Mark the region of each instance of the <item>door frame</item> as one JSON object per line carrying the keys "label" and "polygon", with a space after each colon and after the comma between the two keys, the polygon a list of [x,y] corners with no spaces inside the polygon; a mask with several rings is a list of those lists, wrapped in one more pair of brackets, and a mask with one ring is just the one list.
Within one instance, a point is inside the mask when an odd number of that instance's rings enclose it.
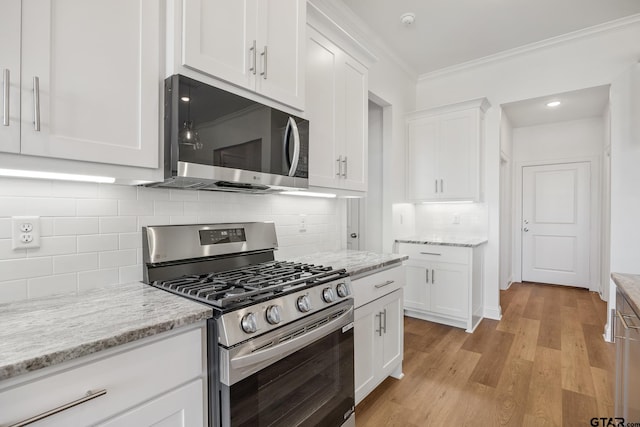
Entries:
{"label": "door frame", "polygon": [[602,180],[601,171],[601,156],[587,156],[539,161],[523,161],[515,163],[514,174],[514,192],[513,205],[514,218],[512,231],[514,239],[513,252],[513,259],[514,263],[512,271],[514,281],[522,282],[522,238],[521,227],[523,219],[522,205],[523,201],[523,168],[529,166],[544,166],[588,162],[590,166],[590,192],[591,196],[590,205],[590,226],[589,230],[590,252],[590,266],[588,289],[599,293],[600,287],[600,268],[602,255],[600,246],[601,238],[601,184]]}

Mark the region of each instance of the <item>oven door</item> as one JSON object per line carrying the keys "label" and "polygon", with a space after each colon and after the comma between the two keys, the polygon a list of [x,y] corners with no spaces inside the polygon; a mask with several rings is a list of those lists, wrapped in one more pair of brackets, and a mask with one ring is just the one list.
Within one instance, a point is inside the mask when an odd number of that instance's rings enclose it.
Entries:
{"label": "oven door", "polygon": [[220,361],[221,384],[220,395],[222,426],[315,426],[319,425],[336,426],[353,421],[354,404],[353,329],[353,303],[350,299],[291,324],[230,349],[221,348]]}

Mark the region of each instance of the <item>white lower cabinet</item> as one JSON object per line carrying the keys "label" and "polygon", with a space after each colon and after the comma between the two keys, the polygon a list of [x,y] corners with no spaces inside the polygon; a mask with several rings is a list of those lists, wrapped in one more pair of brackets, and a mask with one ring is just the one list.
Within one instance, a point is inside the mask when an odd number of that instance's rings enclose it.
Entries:
{"label": "white lower cabinet", "polygon": [[[391,375],[397,378],[402,378],[403,340],[403,302],[404,268],[398,267],[353,281],[354,299],[356,304],[354,326],[355,398],[357,404],[380,384],[385,379]],[[362,298],[366,294],[370,299]]]}
{"label": "white lower cabinet", "polygon": [[399,253],[409,255],[409,259],[406,263],[407,276],[404,295],[404,315],[464,328],[468,332],[472,332],[483,317],[482,290],[482,248],[456,247],[449,246],[400,243],[397,248]]}
{"label": "white lower cabinet", "polygon": [[[70,406],[65,410],[49,415],[34,423],[35,426],[87,426],[91,425],[118,426],[206,426],[207,412],[206,353],[205,349],[206,341],[205,326],[203,322],[196,328],[192,327],[180,332],[170,332],[124,345],[78,359],[5,380],[0,383],[0,425],[11,425],[61,407]],[[90,394],[98,396],[75,405],[68,405]]]}

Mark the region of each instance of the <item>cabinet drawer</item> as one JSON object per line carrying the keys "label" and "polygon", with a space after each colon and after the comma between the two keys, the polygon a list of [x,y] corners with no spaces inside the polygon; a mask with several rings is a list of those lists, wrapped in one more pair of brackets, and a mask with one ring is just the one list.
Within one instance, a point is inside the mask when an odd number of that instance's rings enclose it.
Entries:
{"label": "cabinet drawer", "polygon": [[390,293],[404,286],[405,280],[405,270],[404,266],[399,266],[358,279],[351,282],[354,299],[354,304],[356,308],[366,304],[380,297]]}
{"label": "cabinet drawer", "polygon": [[398,246],[398,253],[401,254],[407,255],[413,259],[417,259],[426,261],[435,262],[455,263],[466,264],[470,264],[471,248],[428,244],[416,244],[400,243]]}
{"label": "cabinet drawer", "polygon": [[198,328],[164,339],[139,346],[114,353],[102,358],[96,357],[85,363],[81,362],[63,371],[49,372],[45,369],[42,376],[11,386],[0,387],[0,425],[11,424],[59,407],[84,397],[88,391],[106,390],[106,394],[50,416],[37,425],[57,426],[92,425],[163,393],[202,375],[204,366],[203,354],[203,328]]}

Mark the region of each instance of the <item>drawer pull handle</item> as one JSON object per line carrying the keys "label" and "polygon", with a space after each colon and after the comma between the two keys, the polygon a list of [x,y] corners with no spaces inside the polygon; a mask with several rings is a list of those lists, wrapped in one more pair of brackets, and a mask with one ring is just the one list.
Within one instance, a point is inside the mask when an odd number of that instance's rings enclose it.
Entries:
{"label": "drawer pull handle", "polygon": [[375,288],[381,288],[389,285],[395,282],[392,280],[390,280],[385,282],[384,283],[375,285]]}
{"label": "drawer pull handle", "polygon": [[428,255],[441,256],[441,254],[440,253],[426,252],[420,252],[420,254],[424,255]]}
{"label": "drawer pull handle", "polygon": [[625,329],[633,329],[637,330],[640,329],[640,326],[630,325],[627,323],[627,319],[630,319],[635,316],[628,315],[624,315],[619,311],[617,309],[616,313],[619,318],[621,321]]}
{"label": "drawer pull handle", "polygon": [[104,395],[108,392],[106,389],[95,391],[88,391],[86,395],[81,398],[58,407],[48,411],[42,413],[30,418],[11,425],[8,427],[20,427],[25,426],[44,419],[48,417],[66,410],[84,403],[88,401]]}

